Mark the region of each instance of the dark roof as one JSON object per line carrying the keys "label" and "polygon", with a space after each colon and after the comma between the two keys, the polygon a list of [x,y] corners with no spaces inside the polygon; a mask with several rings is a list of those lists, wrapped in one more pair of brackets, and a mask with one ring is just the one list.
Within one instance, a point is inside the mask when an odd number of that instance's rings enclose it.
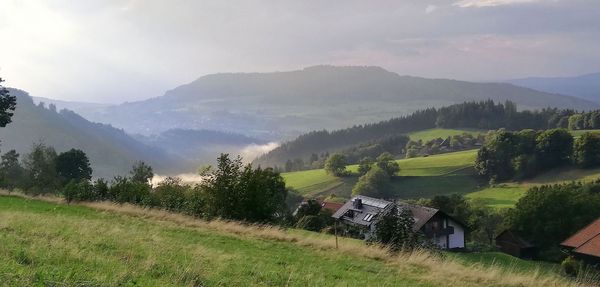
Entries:
{"label": "dark roof", "polygon": [[576,233],[561,243],[561,246],[572,248],[574,252],[593,256],[600,257],[600,218],[599,218]]}
{"label": "dark roof", "polygon": [[342,203],[330,202],[323,201],[321,204],[321,207],[324,209],[329,210],[333,212],[335,212],[340,209],[343,205]]}
{"label": "dark roof", "polygon": [[[379,215],[389,210],[393,203],[389,201],[359,195],[346,202],[345,204],[332,215],[333,218],[340,219],[351,222],[358,225],[366,226],[370,226]],[[354,202],[358,199],[362,200],[362,205],[359,209],[354,207]],[[366,217],[371,213],[371,218]],[[354,216],[348,216],[351,212]]]}
{"label": "dark roof", "polygon": [[[359,195],[346,202],[343,206],[334,213],[332,217],[340,219],[364,226],[369,226],[382,214],[390,210],[394,203],[389,201]],[[397,206],[401,209],[408,208],[411,210],[415,223],[413,230],[420,230],[428,221],[438,213],[443,215],[452,219],[465,228],[465,224],[449,216],[437,209],[416,205],[402,203],[398,203]],[[362,208],[358,209],[354,208],[354,201],[357,199],[361,199],[362,203]],[[348,216],[350,210],[352,210],[353,215],[352,217]],[[368,214],[373,214],[372,218],[365,217]],[[365,220],[366,218],[370,220]]]}
{"label": "dark roof", "polygon": [[503,231],[494,239],[498,240],[503,238],[500,237],[504,237],[505,240],[500,240],[502,241],[506,241],[510,240],[511,243],[521,248],[528,248],[535,247],[535,245],[529,241],[520,236],[517,232],[508,229]]}
{"label": "dark roof", "polygon": [[416,205],[400,204],[398,205],[402,208],[406,208],[407,206],[411,210],[415,224],[413,227],[414,230],[418,230],[430,220],[433,216],[439,212],[439,210],[437,209]]}

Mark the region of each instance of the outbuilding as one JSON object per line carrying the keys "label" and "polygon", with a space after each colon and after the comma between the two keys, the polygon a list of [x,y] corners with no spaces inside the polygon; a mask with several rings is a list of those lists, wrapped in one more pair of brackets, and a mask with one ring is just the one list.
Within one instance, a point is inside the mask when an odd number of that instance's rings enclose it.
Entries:
{"label": "outbuilding", "polygon": [[503,230],[495,239],[496,246],[500,251],[518,258],[527,259],[535,259],[537,255],[537,250],[538,250],[536,245],[520,236],[517,232],[510,230]]}

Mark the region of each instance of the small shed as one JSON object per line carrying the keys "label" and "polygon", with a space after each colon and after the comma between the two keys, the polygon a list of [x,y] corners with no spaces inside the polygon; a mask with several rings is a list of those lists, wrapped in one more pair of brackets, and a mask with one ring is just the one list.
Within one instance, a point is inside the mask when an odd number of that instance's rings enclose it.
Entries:
{"label": "small shed", "polygon": [[514,231],[510,230],[505,230],[498,235],[495,239],[496,245],[500,251],[519,258],[526,259],[532,259],[536,258],[538,249],[536,245],[529,241],[523,238]]}

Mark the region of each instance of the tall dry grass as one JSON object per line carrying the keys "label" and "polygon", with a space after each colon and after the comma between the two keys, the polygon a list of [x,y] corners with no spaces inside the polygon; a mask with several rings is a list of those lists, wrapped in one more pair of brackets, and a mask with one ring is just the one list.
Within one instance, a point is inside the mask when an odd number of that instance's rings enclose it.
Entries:
{"label": "tall dry grass", "polygon": [[[129,204],[117,204],[109,202],[82,202],[73,205],[83,206],[103,212],[107,212],[151,220],[158,223],[170,225],[174,224],[203,231],[217,232],[223,234],[286,242],[313,249],[335,253],[383,261],[401,272],[417,272],[425,282],[430,282],[438,286],[534,286],[538,287],[553,286],[565,286],[569,287],[584,286],[592,286],[591,283],[572,281],[559,276],[540,272],[539,270],[527,273],[519,272],[517,265],[514,270],[492,266],[485,266],[479,263],[471,264],[464,264],[454,259],[446,258],[424,251],[392,253],[387,249],[379,246],[362,244],[362,242],[346,238],[338,238],[338,248],[334,236],[308,236],[304,234],[267,225],[247,224],[233,221],[221,220],[214,220],[208,221],[181,214],[155,209],[145,208]],[[42,200],[54,203],[65,204],[64,200],[53,196],[33,197],[14,192],[9,195],[30,199]],[[0,191],[0,195],[8,195],[7,191]]]}

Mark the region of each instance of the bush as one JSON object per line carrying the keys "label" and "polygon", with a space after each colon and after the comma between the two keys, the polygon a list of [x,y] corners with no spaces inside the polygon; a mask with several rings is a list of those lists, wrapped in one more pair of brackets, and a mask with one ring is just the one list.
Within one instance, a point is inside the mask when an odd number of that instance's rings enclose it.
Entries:
{"label": "bush", "polygon": [[62,188],[62,193],[66,201],[69,203],[73,201],[91,201],[96,199],[93,192],[93,188],[87,180],[78,181],[73,179]]}
{"label": "bush", "polygon": [[185,203],[184,212],[189,215],[197,217],[201,217],[205,216],[205,212],[206,204],[205,196],[201,187],[197,186],[193,188],[188,188],[185,193]]}
{"label": "bush", "polygon": [[296,227],[302,229],[318,232],[325,227],[325,223],[323,219],[319,216],[315,215],[306,215],[308,216],[304,216],[297,222]]}
{"label": "bush", "polygon": [[582,264],[573,257],[571,256],[568,257],[562,261],[561,266],[566,275],[574,277],[578,277],[577,276],[582,268]]}
{"label": "bush", "polygon": [[93,184],[93,188],[92,186],[94,196],[95,196],[94,200],[108,200],[109,198],[109,190],[108,183],[103,179],[97,179]]}
{"label": "bush", "polygon": [[151,188],[148,184],[140,182],[135,182],[125,177],[116,177],[112,185],[109,189],[109,197],[113,200],[119,203],[129,203],[136,204],[149,205],[151,200],[150,195]]}
{"label": "bush", "polygon": [[152,205],[155,206],[172,211],[183,211],[185,207],[186,199],[185,195],[187,190],[190,187],[183,185],[181,179],[177,178],[168,177],[155,188],[152,194]]}

